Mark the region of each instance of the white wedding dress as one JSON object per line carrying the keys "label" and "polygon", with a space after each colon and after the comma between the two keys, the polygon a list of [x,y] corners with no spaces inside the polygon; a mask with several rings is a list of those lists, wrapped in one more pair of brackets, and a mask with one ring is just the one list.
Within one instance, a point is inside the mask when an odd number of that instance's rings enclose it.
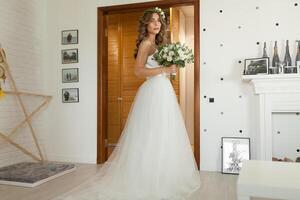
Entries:
{"label": "white wedding dress", "polygon": [[[97,176],[73,190],[62,196],[56,199],[74,200],[146,200],[183,200],[187,199],[189,195],[200,187],[200,178],[185,126],[175,93],[169,79],[163,74],[159,74],[148,78],[140,87],[137,93],[118,144],[106,163],[101,168]],[[148,58],[146,65],[147,68],[156,68],[158,65],[151,54]]]}

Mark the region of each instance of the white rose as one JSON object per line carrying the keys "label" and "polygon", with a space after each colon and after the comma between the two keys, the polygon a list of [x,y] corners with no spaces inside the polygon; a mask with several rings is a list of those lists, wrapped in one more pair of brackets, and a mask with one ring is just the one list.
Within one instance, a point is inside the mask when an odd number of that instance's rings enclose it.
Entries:
{"label": "white rose", "polygon": [[184,59],[184,52],[182,50],[178,50],[178,53],[181,60]]}
{"label": "white rose", "polygon": [[172,57],[170,56],[168,56],[167,59],[168,62],[171,62],[172,61]]}

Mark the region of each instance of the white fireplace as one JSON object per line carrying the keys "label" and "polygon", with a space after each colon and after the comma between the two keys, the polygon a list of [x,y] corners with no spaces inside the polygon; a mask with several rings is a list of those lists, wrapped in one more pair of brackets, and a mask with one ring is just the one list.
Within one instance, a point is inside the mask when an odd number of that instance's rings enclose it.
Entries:
{"label": "white fireplace", "polygon": [[256,150],[257,159],[266,160],[272,160],[272,113],[279,113],[300,112],[300,74],[275,74],[273,75],[249,75],[243,76],[243,80],[247,81],[253,85],[254,90],[254,94],[259,95],[259,110],[257,111],[259,119],[259,134],[256,134],[258,138],[254,138],[255,144],[256,142],[257,152]]}

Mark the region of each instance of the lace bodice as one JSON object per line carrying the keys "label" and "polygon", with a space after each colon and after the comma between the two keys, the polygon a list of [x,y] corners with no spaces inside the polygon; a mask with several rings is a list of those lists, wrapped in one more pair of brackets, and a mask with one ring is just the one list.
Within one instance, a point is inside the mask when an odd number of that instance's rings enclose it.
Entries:
{"label": "lace bodice", "polygon": [[[155,55],[153,54],[149,56],[148,55],[147,61],[145,65],[146,68],[155,68],[160,67],[160,66],[156,60],[155,59],[153,55]],[[147,77],[147,79],[158,76],[166,76],[166,73],[161,73],[163,74],[158,74],[154,76],[151,76]]]}
{"label": "lace bodice", "polygon": [[154,68],[159,67],[159,65],[156,60],[155,60],[153,55],[155,55],[153,54],[149,56],[148,56],[146,64],[147,69],[148,68]]}

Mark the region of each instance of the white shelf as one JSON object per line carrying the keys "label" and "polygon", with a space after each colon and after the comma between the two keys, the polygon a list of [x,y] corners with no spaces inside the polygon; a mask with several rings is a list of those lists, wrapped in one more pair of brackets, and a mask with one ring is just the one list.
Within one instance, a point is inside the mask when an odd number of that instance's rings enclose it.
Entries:
{"label": "white shelf", "polygon": [[289,80],[294,79],[300,79],[300,73],[294,73],[290,74],[265,74],[249,75],[244,75],[242,76],[242,80],[247,81],[263,79],[267,80],[270,79],[268,80],[278,79],[280,80],[291,79]]}
{"label": "white shelf", "polygon": [[242,78],[243,81],[248,82],[253,85],[255,94],[270,93],[300,93],[300,74],[296,73],[292,73],[294,74],[268,74],[248,75],[243,75]]}

